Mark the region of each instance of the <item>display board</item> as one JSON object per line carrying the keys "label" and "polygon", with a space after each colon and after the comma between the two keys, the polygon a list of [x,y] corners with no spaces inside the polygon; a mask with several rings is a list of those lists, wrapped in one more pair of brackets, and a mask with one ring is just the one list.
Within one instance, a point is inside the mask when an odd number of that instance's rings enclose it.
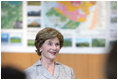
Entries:
{"label": "display board", "polygon": [[60,51],[60,53],[75,53],[80,54],[78,53],[87,54],[97,54],[108,53],[110,47],[113,43],[117,41],[117,2],[115,1],[1,1],[1,51],[4,52],[24,52],[29,53],[35,52],[34,40],[37,33],[37,32],[46,27],[50,27],[54,28],[58,30],[63,34],[64,38],[64,45]]}

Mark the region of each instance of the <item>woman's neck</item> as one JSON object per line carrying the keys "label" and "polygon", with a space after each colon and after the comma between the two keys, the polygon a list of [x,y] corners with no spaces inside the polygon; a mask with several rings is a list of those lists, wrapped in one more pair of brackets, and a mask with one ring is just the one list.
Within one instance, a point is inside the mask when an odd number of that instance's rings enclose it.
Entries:
{"label": "woman's neck", "polygon": [[45,58],[46,59],[42,58],[41,59],[42,66],[43,64],[46,68],[47,67],[51,65],[54,65],[54,60],[47,59]]}
{"label": "woman's neck", "polygon": [[53,75],[54,69],[54,60],[47,59],[45,58],[41,58],[41,62],[44,67]]}

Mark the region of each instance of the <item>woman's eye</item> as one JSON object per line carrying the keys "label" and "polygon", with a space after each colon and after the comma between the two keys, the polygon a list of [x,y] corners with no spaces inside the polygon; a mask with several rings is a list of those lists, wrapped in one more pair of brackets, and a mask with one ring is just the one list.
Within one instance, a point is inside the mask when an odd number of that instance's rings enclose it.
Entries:
{"label": "woman's eye", "polygon": [[56,46],[59,46],[59,43],[56,43]]}
{"label": "woman's eye", "polygon": [[52,43],[50,42],[48,42],[48,45],[52,45]]}

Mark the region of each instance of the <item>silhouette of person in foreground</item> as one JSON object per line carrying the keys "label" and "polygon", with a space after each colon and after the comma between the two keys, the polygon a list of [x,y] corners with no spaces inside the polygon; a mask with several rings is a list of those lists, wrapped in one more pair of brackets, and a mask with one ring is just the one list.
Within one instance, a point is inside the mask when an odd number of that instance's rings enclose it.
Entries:
{"label": "silhouette of person in foreground", "polygon": [[106,78],[111,79],[117,79],[117,42],[115,43],[114,44],[111,50],[108,55],[106,65]]}
{"label": "silhouette of person in foreground", "polygon": [[24,73],[19,70],[12,67],[7,67],[9,66],[5,67],[1,67],[1,79],[26,79],[26,77],[25,73]]}

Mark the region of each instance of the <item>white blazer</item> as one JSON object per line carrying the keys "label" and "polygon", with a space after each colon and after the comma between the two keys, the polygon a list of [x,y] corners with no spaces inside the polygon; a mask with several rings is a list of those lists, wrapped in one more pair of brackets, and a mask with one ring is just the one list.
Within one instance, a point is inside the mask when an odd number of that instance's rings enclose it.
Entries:
{"label": "white blazer", "polygon": [[63,64],[62,64],[55,62],[54,74],[52,75],[49,73],[47,69],[43,66],[42,65],[40,59],[34,64],[34,65],[24,70],[24,71],[26,74],[27,79],[74,79],[75,77],[73,70],[73,69]]}

